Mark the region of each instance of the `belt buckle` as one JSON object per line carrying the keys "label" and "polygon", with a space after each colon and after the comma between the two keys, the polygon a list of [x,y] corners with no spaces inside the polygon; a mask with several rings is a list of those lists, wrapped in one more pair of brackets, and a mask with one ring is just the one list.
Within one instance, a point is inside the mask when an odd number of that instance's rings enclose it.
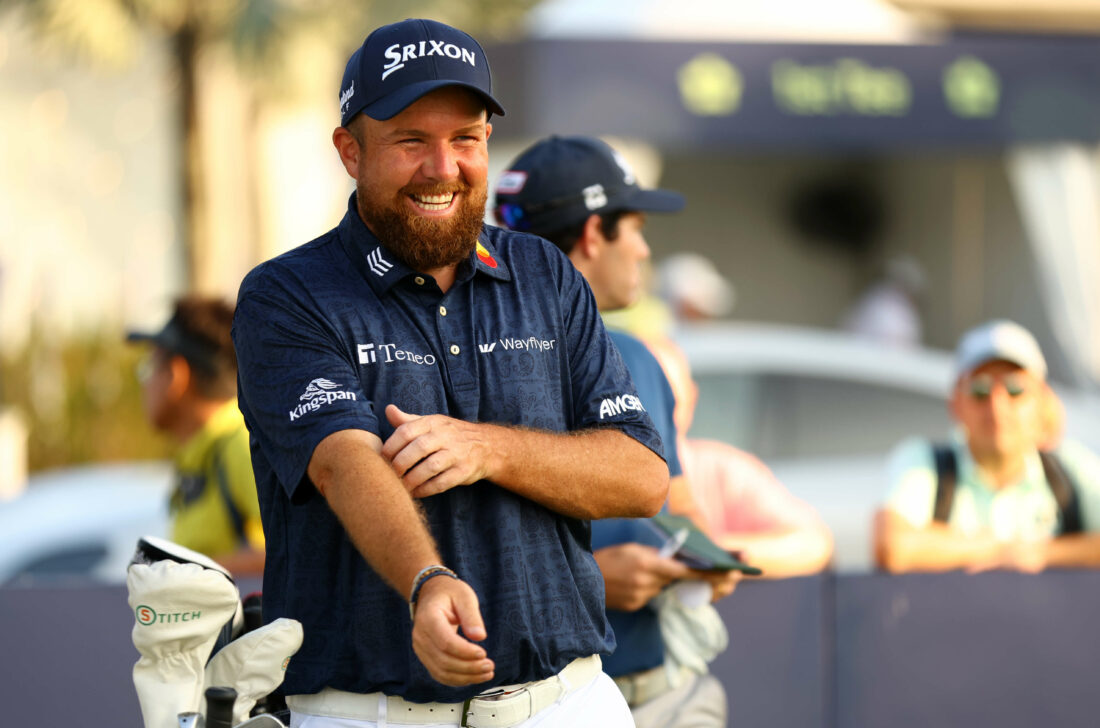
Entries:
{"label": "belt buckle", "polygon": [[[524,694],[528,695],[528,715],[523,719],[525,720],[533,715],[530,689],[525,685],[512,690],[506,690],[498,688],[471,697],[464,700],[460,722],[461,728],[472,728],[468,722],[473,701],[480,701],[493,702],[501,700],[510,701]],[[475,712],[473,718],[485,715],[480,712]],[[491,707],[486,706],[484,711],[492,711]],[[501,708],[506,706],[501,704]]]}

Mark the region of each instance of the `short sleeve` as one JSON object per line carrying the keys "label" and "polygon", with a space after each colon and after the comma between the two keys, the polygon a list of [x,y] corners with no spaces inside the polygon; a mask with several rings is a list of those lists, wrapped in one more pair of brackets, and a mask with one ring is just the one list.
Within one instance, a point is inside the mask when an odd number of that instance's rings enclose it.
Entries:
{"label": "short sleeve", "polygon": [[286,288],[262,266],[248,276],[242,286],[233,325],[233,338],[238,360],[239,402],[250,432],[258,448],[289,495],[293,495],[305,472],[315,447],[329,434],[346,429],[362,429],[379,435],[378,418],[363,391],[354,363],[349,359],[336,329],[317,311],[308,310],[302,302],[309,299],[308,293]]}
{"label": "short sleeve", "polygon": [[932,449],[927,441],[912,439],[900,443],[889,456],[887,467],[890,488],[885,506],[915,527],[926,527],[932,522],[936,485],[936,475]]}

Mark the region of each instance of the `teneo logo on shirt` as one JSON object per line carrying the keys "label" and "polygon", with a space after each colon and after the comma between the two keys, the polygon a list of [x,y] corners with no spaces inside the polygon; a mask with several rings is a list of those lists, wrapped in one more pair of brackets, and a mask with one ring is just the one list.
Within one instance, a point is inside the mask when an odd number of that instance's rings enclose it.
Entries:
{"label": "teneo logo on shirt", "polygon": [[550,351],[554,349],[556,343],[556,339],[546,340],[539,339],[536,337],[529,337],[525,339],[510,337],[505,337],[492,342],[478,344],[479,351],[483,354],[488,354],[494,351],[498,342],[501,346],[502,350],[539,351]]}
{"label": "teneo logo on shirt", "polygon": [[303,394],[299,398],[301,402],[297,407],[289,412],[291,422],[310,412],[315,411],[326,405],[338,400],[356,400],[358,396],[353,392],[339,390],[340,385],[323,378],[318,378],[311,381]]}
{"label": "teneo logo on shirt", "polygon": [[388,343],[374,344],[357,344],[358,360],[360,364],[376,364],[379,360],[379,354],[383,363],[391,363],[401,361],[409,362],[416,365],[429,366],[435,365],[437,360],[433,354],[420,354],[407,350],[398,348],[397,344]]}
{"label": "teneo logo on shirt", "polygon": [[476,58],[473,52],[450,43],[432,40],[423,40],[416,44],[395,44],[385,49],[384,56],[390,61],[383,66],[381,80],[385,80],[387,76],[404,67],[409,60],[437,55],[465,62],[472,66],[476,66]]}
{"label": "teneo logo on shirt", "polygon": [[135,614],[137,623],[143,626],[150,626],[154,624],[175,623],[191,621],[200,619],[202,615],[201,611],[178,612],[168,613],[159,613],[151,607],[144,605],[139,605],[135,610]]}
{"label": "teneo logo on shirt", "polygon": [[601,403],[599,413],[601,420],[608,416],[612,417],[617,416],[626,411],[646,411],[639,398],[633,395],[625,394],[612,398],[605,398]]}

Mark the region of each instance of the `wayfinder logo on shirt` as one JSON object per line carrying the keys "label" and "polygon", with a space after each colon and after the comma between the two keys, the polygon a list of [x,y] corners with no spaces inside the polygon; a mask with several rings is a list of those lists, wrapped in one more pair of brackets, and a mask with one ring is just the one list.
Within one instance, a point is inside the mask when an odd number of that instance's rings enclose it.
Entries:
{"label": "wayfinder logo on shirt", "polygon": [[357,400],[356,393],[348,391],[339,391],[340,385],[324,378],[318,378],[311,381],[303,394],[299,397],[301,403],[294,409],[289,412],[290,421],[294,421],[304,415],[317,410],[322,406],[338,400]]}

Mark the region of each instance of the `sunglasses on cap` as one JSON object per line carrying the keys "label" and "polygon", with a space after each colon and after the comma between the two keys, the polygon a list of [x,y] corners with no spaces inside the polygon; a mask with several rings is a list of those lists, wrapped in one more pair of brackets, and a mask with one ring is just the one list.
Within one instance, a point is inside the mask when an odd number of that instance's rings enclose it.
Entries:
{"label": "sunglasses on cap", "polygon": [[[988,374],[983,374],[970,378],[968,389],[969,394],[973,399],[982,400],[990,398],[994,387],[998,380]],[[1028,389],[1026,381],[1020,376],[1011,374],[999,380],[1010,397],[1016,398],[1026,393]]]}

